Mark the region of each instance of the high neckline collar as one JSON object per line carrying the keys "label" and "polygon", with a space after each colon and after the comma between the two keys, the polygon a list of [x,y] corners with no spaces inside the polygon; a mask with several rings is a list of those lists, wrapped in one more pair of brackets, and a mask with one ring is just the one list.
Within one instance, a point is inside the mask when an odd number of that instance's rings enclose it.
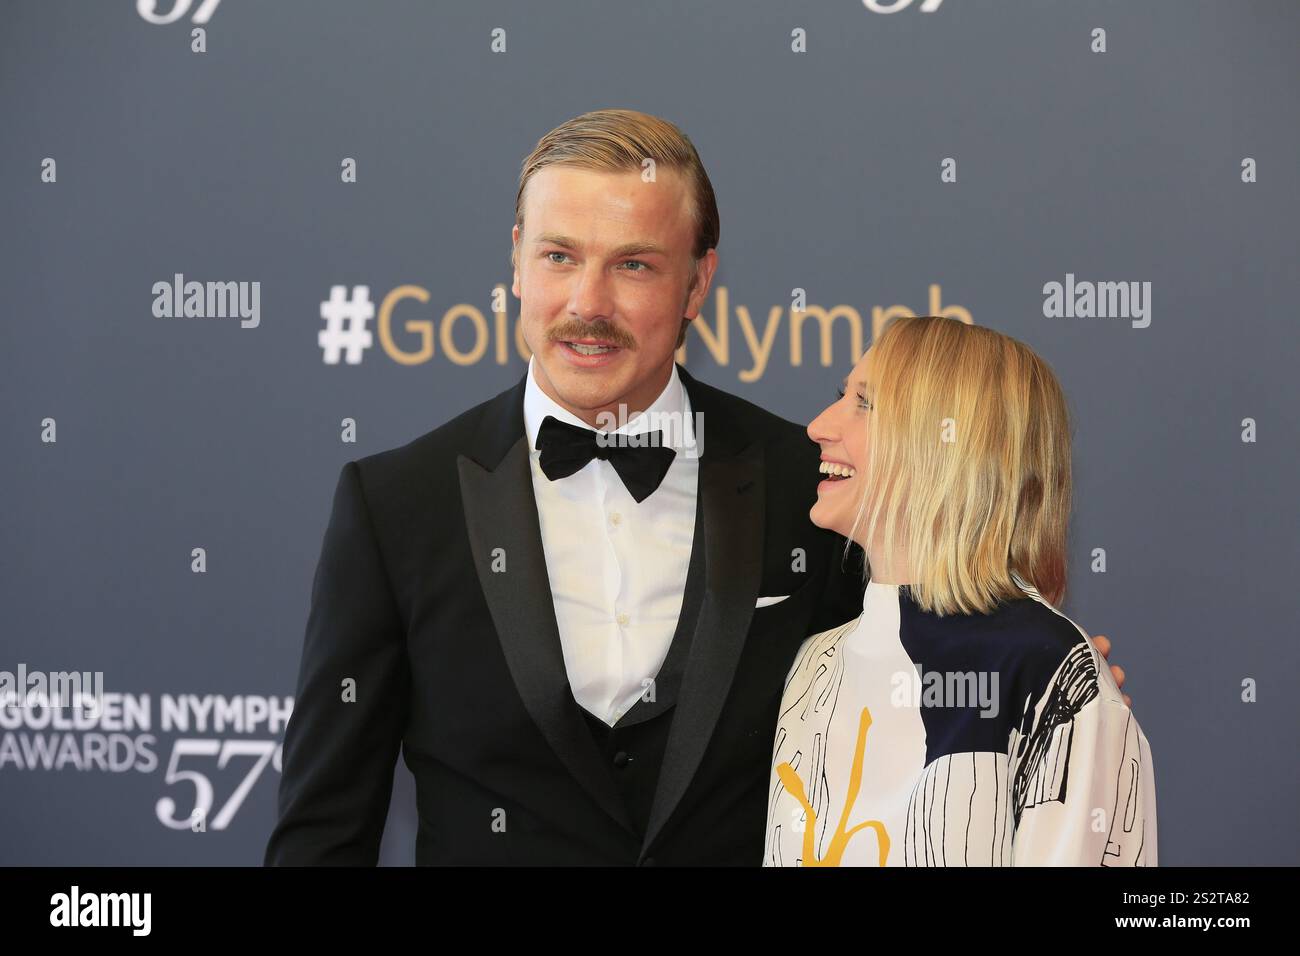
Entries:
{"label": "high neckline collar", "polygon": [[869,580],[864,590],[862,606],[864,613],[869,613],[874,607],[892,604],[896,606],[901,597],[907,597],[906,585],[898,584],[884,583],[873,580]]}

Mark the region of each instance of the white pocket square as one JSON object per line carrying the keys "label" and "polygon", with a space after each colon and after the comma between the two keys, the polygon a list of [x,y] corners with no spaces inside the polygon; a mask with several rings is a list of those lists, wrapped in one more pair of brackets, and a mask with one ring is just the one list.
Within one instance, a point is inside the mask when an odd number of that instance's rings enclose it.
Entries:
{"label": "white pocket square", "polygon": [[755,609],[772,605],[781,602],[790,596],[788,595],[759,597],[756,602]]}

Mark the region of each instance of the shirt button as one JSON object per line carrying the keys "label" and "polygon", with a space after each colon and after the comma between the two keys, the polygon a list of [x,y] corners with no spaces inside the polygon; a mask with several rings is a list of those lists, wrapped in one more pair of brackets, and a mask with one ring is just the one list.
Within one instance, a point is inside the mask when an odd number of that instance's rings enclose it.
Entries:
{"label": "shirt button", "polygon": [[617,615],[617,622],[619,625],[624,627],[628,625],[630,618],[626,613],[621,613]]}
{"label": "shirt button", "polygon": [[612,512],[609,517],[610,523],[616,526],[621,523],[621,514],[617,512]]}

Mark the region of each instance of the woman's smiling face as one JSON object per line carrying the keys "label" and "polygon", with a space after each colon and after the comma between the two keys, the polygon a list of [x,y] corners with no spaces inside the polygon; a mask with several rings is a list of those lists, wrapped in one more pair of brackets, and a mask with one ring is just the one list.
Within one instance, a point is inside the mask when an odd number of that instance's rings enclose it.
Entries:
{"label": "woman's smiling face", "polygon": [[817,486],[818,498],[809,514],[815,525],[833,530],[845,536],[849,535],[862,500],[870,446],[870,426],[874,400],[873,349],[868,349],[844,383],[840,397],[811,422],[807,429],[808,436],[821,447],[821,468],[824,478]]}

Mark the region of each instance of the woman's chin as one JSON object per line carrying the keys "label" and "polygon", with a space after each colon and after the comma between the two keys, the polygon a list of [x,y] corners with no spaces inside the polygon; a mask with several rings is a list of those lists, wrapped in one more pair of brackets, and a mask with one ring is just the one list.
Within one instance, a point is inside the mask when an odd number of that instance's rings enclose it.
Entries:
{"label": "woman's chin", "polygon": [[826,514],[826,509],[822,508],[822,504],[819,500],[810,510],[809,517],[813,524],[818,527],[844,534],[835,526],[839,523]]}

